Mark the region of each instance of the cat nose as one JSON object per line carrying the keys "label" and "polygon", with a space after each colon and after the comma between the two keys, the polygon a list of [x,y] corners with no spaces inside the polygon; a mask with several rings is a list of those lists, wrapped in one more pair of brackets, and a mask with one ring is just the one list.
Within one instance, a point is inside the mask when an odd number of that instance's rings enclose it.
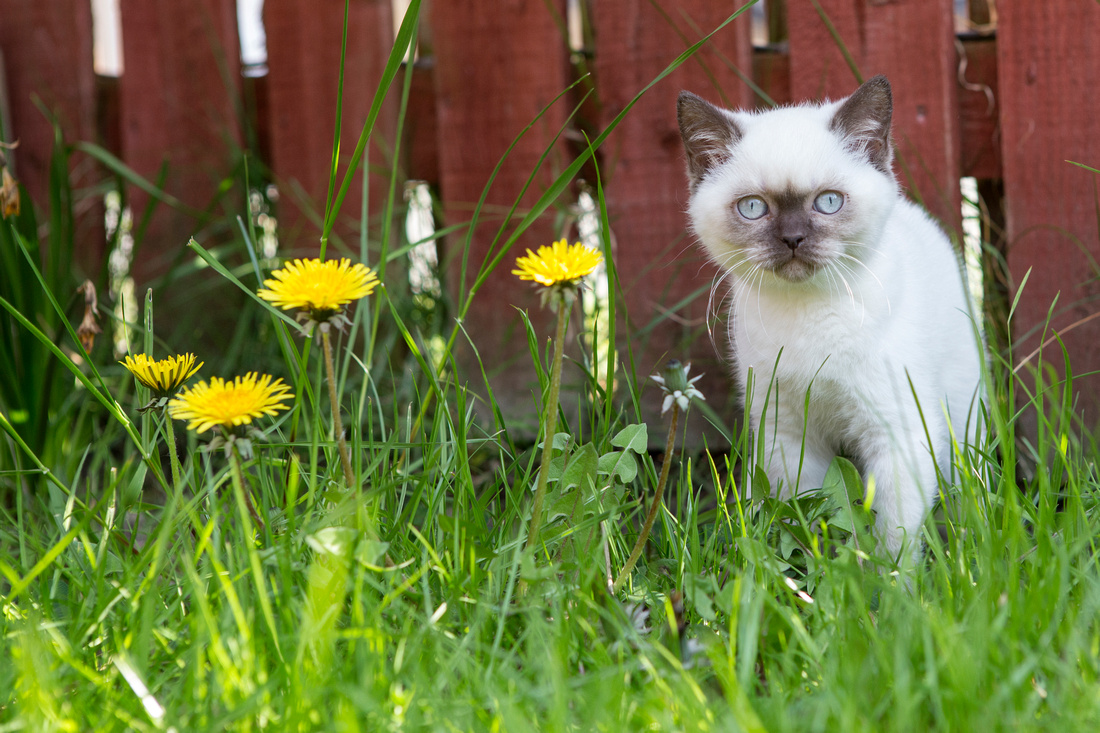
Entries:
{"label": "cat nose", "polygon": [[805,236],[800,234],[796,234],[791,236],[785,236],[781,237],[782,240],[793,253],[805,240]]}

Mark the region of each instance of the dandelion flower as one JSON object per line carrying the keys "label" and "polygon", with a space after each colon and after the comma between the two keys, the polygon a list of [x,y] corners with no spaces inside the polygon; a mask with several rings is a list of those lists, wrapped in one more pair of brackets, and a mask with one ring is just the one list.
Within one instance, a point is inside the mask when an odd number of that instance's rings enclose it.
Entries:
{"label": "dandelion flower", "polygon": [[662,415],[669,410],[674,403],[678,406],[681,411],[686,411],[692,399],[705,401],[705,397],[694,385],[703,375],[701,374],[689,380],[687,377],[690,372],[691,367],[690,363],[684,365],[677,360],[670,360],[665,368],[663,375],[655,374],[649,377],[660,385],[665,395],[662,407]]}
{"label": "dandelion flower", "polygon": [[189,421],[187,428],[201,433],[213,427],[231,428],[249,424],[255,419],[264,416],[273,416],[289,407],[282,402],[294,398],[289,387],[279,379],[251,372],[230,382],[213,376],[209,383],[202,381],[173,399],[167,407],[172,418]]}
{"label": "dandelion flower", "polygon": [[541,246],[536,254],[527,249],[527,256],[521,256],[516,261],[517,269],[511,272],[522,280],[532,281],[547,288],[558,286],[572,286],[581,278],[593,272],[602,260],[600,253],[578,242],[570,246],[564,238],[548,246]]}
{"label": "dandelion flower", "polygon": [[139,383],[148,388],[158,397],[167,397],[175,393],[185,381],[193,375],[203,366],[203,362],[196,363],[196,358],[194,354],[187,353],[170,357],[157,361],[145,354],[129,355],[121,363],[134,377]]}
{"label": "dandelion flower", "polygon": [[299,320],[307,320],[307,330],[320,323],[323,329],[331,323],[339,325],[345,320],[342,315],[344,306],[368,295],[378,286],[379,281],[374,271],[360,263],[353,264],[347,259],[322,261],[315,259],[308,260],[296,259],[285,264],[283,268],[272,272],[272,278],[264,281],[264,287],[256,293],[259,297],[284,310],[299,309]]}

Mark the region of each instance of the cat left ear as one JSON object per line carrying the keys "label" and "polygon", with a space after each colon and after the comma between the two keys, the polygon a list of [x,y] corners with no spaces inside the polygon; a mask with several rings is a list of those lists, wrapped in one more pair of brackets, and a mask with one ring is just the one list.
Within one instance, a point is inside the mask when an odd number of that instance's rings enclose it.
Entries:
{"label": "cat left ear", "polygon": [[885,76],[878,75],[862,84],[837,110],[830,124],[830,129],[841,136],[850,149],[866,157],[871,164],[886,174],[891,175],[892,148],[890,142],[890,133],[892,113],[892,95],[890,85]]}
{"label": "cat left ear", "polygon": [[729,158],[731,146],[741,138],[742,134],[734,121],[720,109],[688,91],[681,91],[678,98],[677,111],[678,122],[687,158],[690,185],[693,190],[707,172]]}

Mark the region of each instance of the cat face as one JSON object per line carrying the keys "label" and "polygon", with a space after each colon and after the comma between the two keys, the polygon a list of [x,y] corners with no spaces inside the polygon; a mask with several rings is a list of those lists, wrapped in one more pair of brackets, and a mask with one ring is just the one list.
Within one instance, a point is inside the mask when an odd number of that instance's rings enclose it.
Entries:
{"label": "cat face", "polygon": [[890,124],[892,104],[889,85],[884,77],[874,77],[845,101],[816,106],[787,107],[758,113],[728,112],[683,91],[679,97],[678,118],[686,152],[692,197],[689,210],[693,227],[714,260],[721,266],[752,282],[798,284],[816,282],[836,284],[836,274],[855,273],[873,257],[888,215],[897,197],[897,184],[891,172]]}

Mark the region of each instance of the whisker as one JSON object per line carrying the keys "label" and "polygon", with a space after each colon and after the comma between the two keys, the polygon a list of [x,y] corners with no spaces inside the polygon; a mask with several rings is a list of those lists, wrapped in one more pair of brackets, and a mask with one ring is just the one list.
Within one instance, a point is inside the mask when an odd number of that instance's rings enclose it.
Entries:
{"label": "whisker", "polygon": [[876,282],[886,297],[888,313],[892,313],[890,298],[889,293],[882,282],[870,267],[864,262],[850,254],[841,252],[843,253],[838,253],[838,257],[855,263],[862,267]]}
{"label": "whisker", "polygon": [[[840,268],[842,263],[837,262],[834,267],[826,268],[831,277],[834,273],[843,284],[853,308],[855,307],[855,300],[853,290]],[[839,296],[839,285],[837,289]]]}
{"label": "whisker", "polygon": [[[768,332],[766,322],[763,316],[761,301],[761,291],[762,289],[759,284],[755,286],[757,301],[757,310],[761,328],[764,333],[766,338],[770,339],[771,338]],[[755,269],[757,276],[762,284],[764,275],[764,270],[762,265],[757,265]]]}
{"label": "whisker", "polygon": [[[719,270],[714,276],[708,297],[707,316],[707,325],[708,335],[715,350],[720,351],[714,333],[713,325],[721,318],[719,310],[729,299],[730,303],[727,329],[731,327],[737,313],[743,311],[748,292],[751,288],[751,283],[758,265],[751,267],[747,273],[738,274],[736,271],[750,261],[749,254],[743,250],[735,249],[710,257]],[[726,286],[716,303],[715,295],[724,284]]]}
{"label": "whisker", "polygon": [[[837,276],[843,281],[849,295],[853,310],[856,306],[853,290],[844,275],[845,272],[854,276],[855,273],[843,262],[837,261],[835,264]],[[866,309],[862,293],[860,290],[860,326],[863,326],[866,315]]]}
{"label": "whisker", "polygon": [[[727,281],[732,279],[733,275],[731,270],[724,270],[717,273],[713,279],[708,298],[707,313],[707,329],[709,338],[715,351],[719,351],[718,345],[714,336],[713,325],[720,318],[719,309],[731,295],[733,288],[733,284]],[[723,284],[727,285],[725,291],[718,303],[715,303],[715,293]]]}

